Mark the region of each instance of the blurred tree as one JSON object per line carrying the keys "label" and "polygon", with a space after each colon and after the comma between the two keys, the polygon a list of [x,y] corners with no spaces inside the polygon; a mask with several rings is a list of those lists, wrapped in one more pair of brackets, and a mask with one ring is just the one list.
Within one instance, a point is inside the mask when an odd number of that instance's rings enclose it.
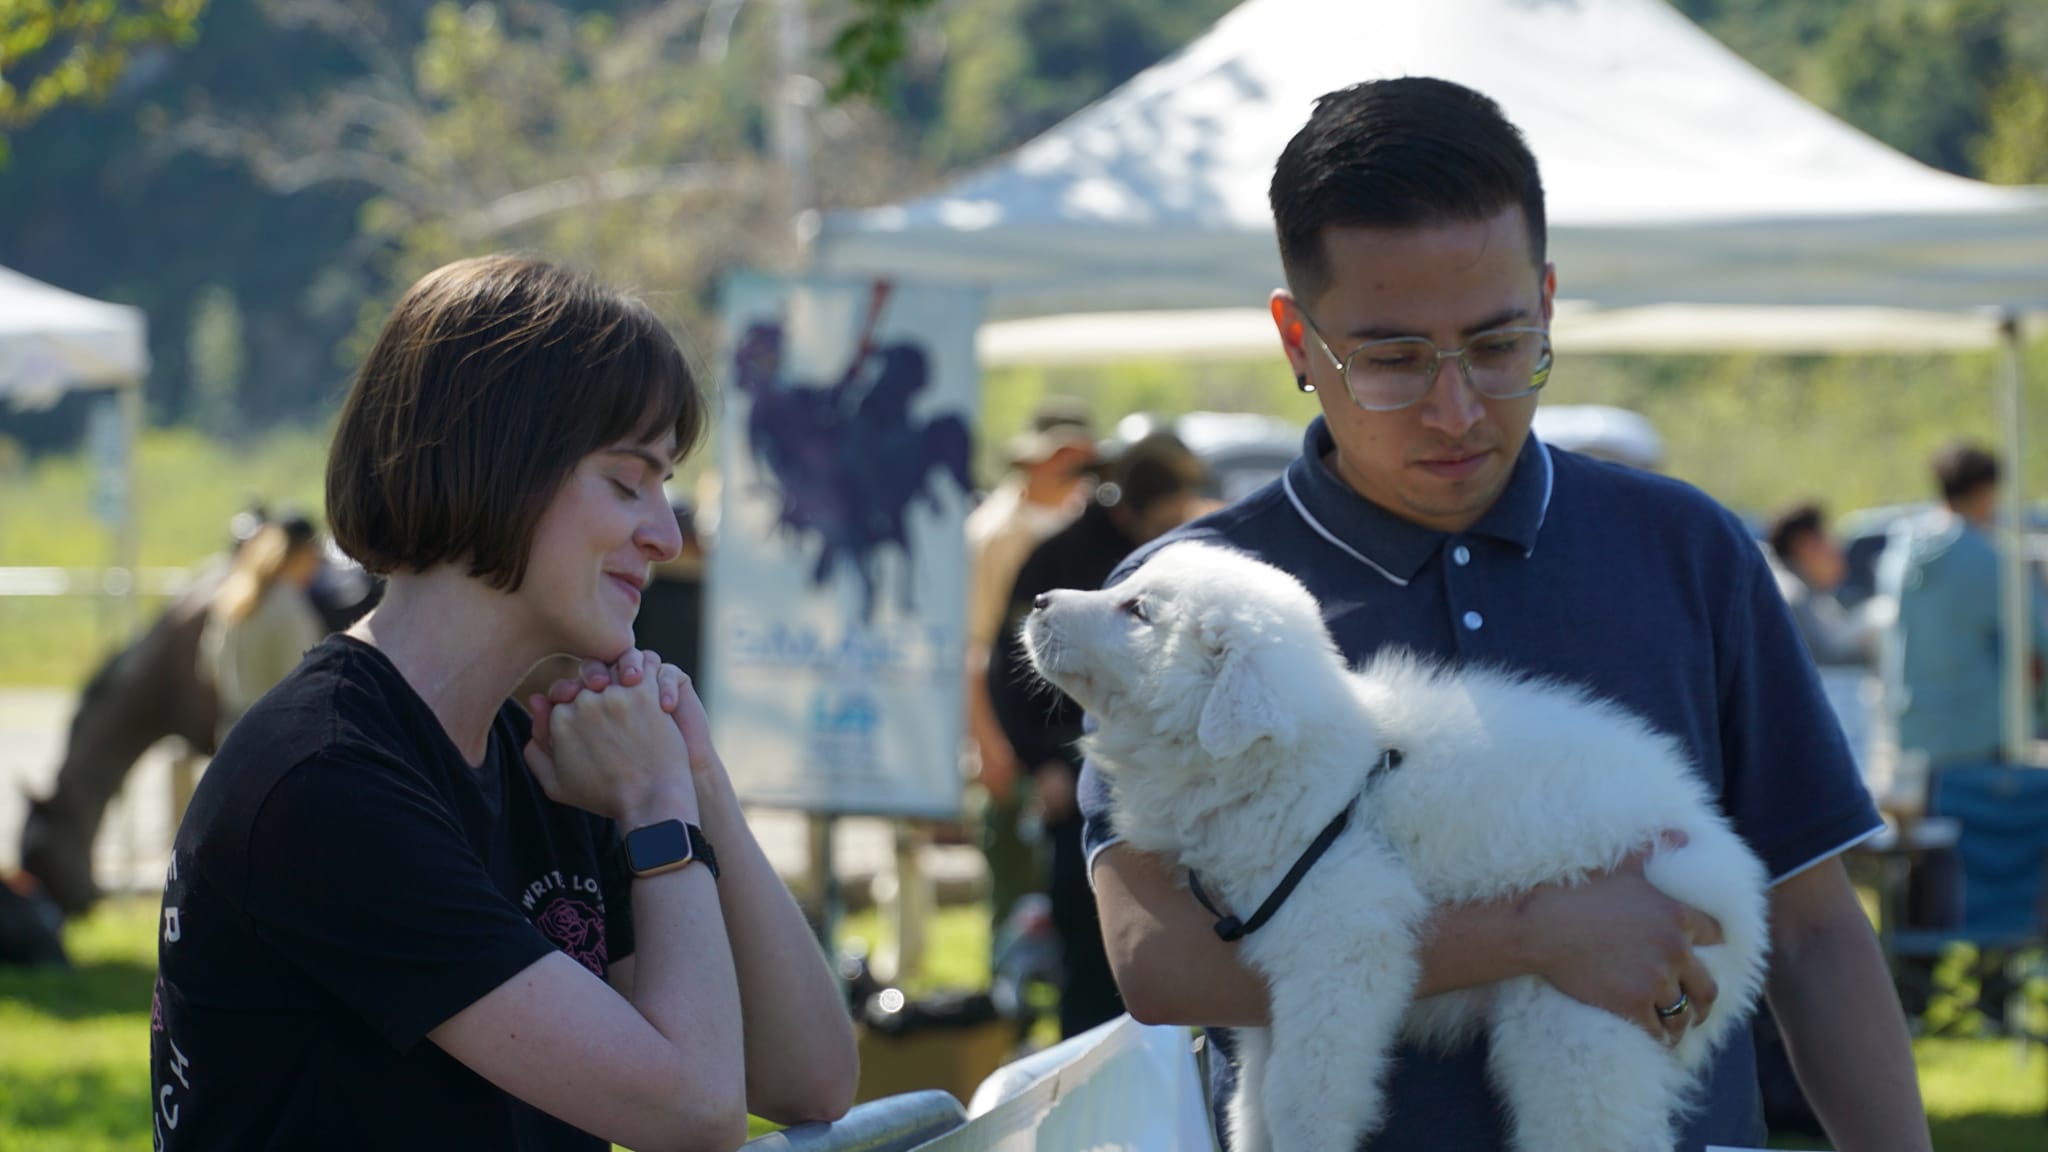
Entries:
{"label": "blurred tree", "polygon": [[850,18],[843,24],[833,42],[831,51],[841,70],[828,92],[834,102],[857,98],[877,99],[889,94],[896,69],[905,56],[910,37],[907,26],[912,18],[933,8],[934,0],[859,0]]}
{"label": "blurred tree", "polygon": [[1988,129],[1979,141],[1975,159],[1983,178],[1994,183],[2011,184],[2048,183],[2048,72],[2015,68],[2009,78],[1992,93]]}
{"label": "blurred tree", "polygon": [[[1675,0],[1676,6],[1739,54],[1828,111],[1925,163],[1961,174],[2016,182],[2038,152],[2026,137],[2029,94],[2048,72],[2048,5],[2038,0]],[[2003,176],[1990,175],[1994,157]]]}
{"label": "blurred tree", "polygon": [[1928,164],[1961,174],[1972,174],[1971,153],[1975,140],[1985,132],[1991,91],[2008,72],[2002,34],[2007,14],[2005,0],[1915,0],[1858,6],[1844,12],[1802,66],[1803,89],[1830,109],[1854,109],[1854,122],[1878,138]]}
{"label": "blurred tree", "polygon": [[[381,319],[391,295],[429,268],[465,255],[517,247],[576,262],[612,282],[635,288],[686,331],[701,332],[716,275],[728,266],[790,267],[798,256],[787,175],[769,150],[778,93],[806,91],[804,78],[779,75],[774,28],[767,19],[748,20],[737,3],[667,0],[609,12],[535,0],[431,6],[416,46],[373,0],[273,0],[272,15],[288,26],[322,31],[354,53],[362,72],[270,121],[197,114],[169,129],[164,144],[242,161],[270,187],[284,193],[336,182],[370,190],[346,275],[362,304],[358,343]],[[853,107],[820,108],[814,100],[806,115],[825,203],[874,194],[873,186],[892,177],[889,127],[877,111]]]}
{"label": "blurred tree", "polygon": [[1785,83],[1794,83],[1799,64],[1846,11],[1870,0],[1674,0],[1674,6],[1756,67]]}
{"label": "blurred tree", "polygon": [[62,103],[101,98],[115,85],[135,48],[146,45],[190,42],[206,0],[0,0],[0,164],[6,160],[9,135]]}
{"label": "blurred tree", "polygon": [[1062,0],[963,0],[935,12],[903,46],[905,54],[885,98],[903,120],[926,127],[921,136],[923,156],[941,169],[970,164],[1022,143],[1069,116],[1197,37],[1239,0],[1098,0],[1084,5]]}
{"label": "blurred tree", "polygon": [[193,314],[192,331],[188,346],[199,428],[218,438],[229,439],[243,431],[240,403],[246,361],[242,314],[232,290],[224,285],[209,285],[199,293]]}

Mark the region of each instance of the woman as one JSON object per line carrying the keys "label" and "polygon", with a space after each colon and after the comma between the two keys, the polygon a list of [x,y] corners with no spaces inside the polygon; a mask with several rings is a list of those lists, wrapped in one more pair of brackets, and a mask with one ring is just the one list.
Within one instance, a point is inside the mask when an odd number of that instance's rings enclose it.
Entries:
{"label": "woman", "polygon": [[[396,306],[344,406],[328,466],[328,519],[340,547],[389,581],[377,610],[327,642],[237,724],[200,786],[175,844],[166,891],[152,1045],[155,1128],[166,1149],[303,1148],[733,1149],[744,1140],[747,1110],[783,1122],[837,1117],[849,1106],[857,1073],[850,1022],[809,929],[746,827],[696,696],[682,675],[632,647],[632,624],[650,566],[675,555],[679,534],[662,483],[702,430],[705,404],[674,342],[644,306],[545,263],[501,255],[449,265],[421,279]],[[555,652],[584,658],[584,677],[531,700],[532,719],[505,699],[529,668]]]}
{"label": "woman", "polygon": [[321,549],[312,524],[302,517],[264,523],[235,553],[228,572],[210,604],[199,647],[202,671],[219,697],[218,733],[222,736],[265,692],[278,683],[323,636],[322,623],[307,594],[321,567]]}

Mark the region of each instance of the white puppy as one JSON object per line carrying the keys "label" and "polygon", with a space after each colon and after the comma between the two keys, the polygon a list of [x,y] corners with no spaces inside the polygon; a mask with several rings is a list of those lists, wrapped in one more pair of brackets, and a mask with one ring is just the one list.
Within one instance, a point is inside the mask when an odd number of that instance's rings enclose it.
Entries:
{"label": "white puppy", "polygon": [[[1450,1046],[1482,1026],[1490,1035],[1490,1075],[1511,1116],[1513,1146],[1525,1152],[1646,1152],[1673,1147],[1676,1123],[1713,1048],[1753,1006],[1766,968],[1766,872],[1721,816],[1678,745],[1622,709],[1565,686],[1480,669],[1444,670],[1402,654],[1384,654],[1356,673],[1345,668],[1309,591],[1279,569],[1213,545],[1169,545],[1114,589],[1049,593],[1025,622],[1025,641],[1038,672],[1081,703],[1100,726],[1083,747],[1113,782],[1115,825],[1131,846],[1179,861],[1219,906],[1249,921],[1333,819],[1350,808],[1351,819],[1263,928],[1242,937],[1243,957],[1271,986],[1271,1028],[1239,1030],[1239,1089],[1228,1118],[1234,1152],[1344,1152],[1379,1124],[1388,1051],[1402,1031],[1427,1045]],[[1666,829],[1685,833],[1686,847],[1658,851],[1645,866],[1652,884],[1720,921],[1725,943],[1697,951],[1721,991],[1716,1009],[1674,1047],[1531,976],[1414,1003],[1416,931],[1431,905],[1491,900],[1615,867]]]}

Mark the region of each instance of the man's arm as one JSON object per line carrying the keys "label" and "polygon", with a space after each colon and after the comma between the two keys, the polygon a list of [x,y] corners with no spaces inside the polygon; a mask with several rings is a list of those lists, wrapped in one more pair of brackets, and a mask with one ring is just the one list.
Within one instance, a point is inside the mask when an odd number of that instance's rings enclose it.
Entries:
{"label": "man's arm", "polygon": [[[1718,928],[1710,919],[1673,901],[1646,882],[1639,856],[1620,869],[1571,886],[1548,885],[1516,900],[1439,909],[1422,931],[1420,998],[1530,974],[1543,976],[1569,995],[1622,1016],[1663,1041],[1670,1034],[1655,1016],[1653,1005],[1675,998],[1667,989],[1682,986],[1703,1014],[1718,992],[1691,952],[1692,945],[1719,942]],[[1109,958],[1127,1009],[1141,1022],[1234,1027],[1268,1023],[1267,989],[1261,977],[1242,963],[1238,949],[1215,935],[1212,921],[1162,858],[1115,843],[1095,857],[1093,874]]]}
{"label": "man's arm", "polygon": [[1831,1140],[1840,1152],[1924,1152],[1932,1147],[1905,1025],[1882,953],[1839,858],[1832,858],[1780,882],[1771,893],[1773,957],[1765,995],[1783,1032],[1795,1072]]}

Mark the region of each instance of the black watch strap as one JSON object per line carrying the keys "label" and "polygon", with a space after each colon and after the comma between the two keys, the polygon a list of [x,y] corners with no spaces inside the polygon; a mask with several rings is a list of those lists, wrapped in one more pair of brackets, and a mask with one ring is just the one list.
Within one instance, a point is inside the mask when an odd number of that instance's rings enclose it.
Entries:
{"label": "black watch strap", "polygon": [[626,870],[635,877],[648,877],[683,868],[692,863],[703,863],[715,880],[720,874],[712,844],[698,825],[672,819],[640,827],[626,834],[620,846]]}

